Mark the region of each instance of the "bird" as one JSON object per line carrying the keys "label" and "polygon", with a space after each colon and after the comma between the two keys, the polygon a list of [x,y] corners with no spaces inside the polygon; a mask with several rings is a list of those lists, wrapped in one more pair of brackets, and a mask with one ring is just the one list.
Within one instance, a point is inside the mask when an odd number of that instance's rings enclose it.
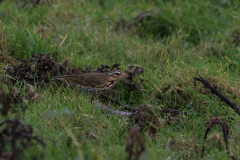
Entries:
{"label": "bird", "polygon": [[76,74],[61,76],[55,76],[50,78],[53,80],[60,80],[68,83],[70,87],[74,88],[79,87],[81,91],[86,92],[102,94],[107,92],[121,80],[130,76],[120,70],[113,70],[115,71],[105,72],[96,72],[88,73]]}

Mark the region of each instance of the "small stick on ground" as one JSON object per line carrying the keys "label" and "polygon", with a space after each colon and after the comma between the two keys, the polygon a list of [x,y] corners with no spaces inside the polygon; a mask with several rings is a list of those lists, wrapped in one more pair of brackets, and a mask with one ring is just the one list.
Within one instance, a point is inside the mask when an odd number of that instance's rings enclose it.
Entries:
{"label": "small stick on ground", "polygon": [[106,106],[99,104],[101,103],[96,103],[99,108],[100,108],[104,111],[108,111],[112,113],[113,114],[117,114],[124,117],[131,117],[134,113],[131,112],[117,111],[111,109]]}
{"label": "small stick on ground", "polygon": [[50,0],[47,0],[50,6],[51,6],[51,4]]}
{"label": "small stick on ground", "polygon": [[238,115],[240,115],[240,111],[237,105],[232,102],[232,101],[227,98],[220,92],[215,88],[205,79],[199,75],[195,77],[194,78],[195,82],[197,80],[204,84],[207,88],[208,88],[222,100],[228,104],[232,109],[238,113]]}
{"label": "small stick on ground", "polygon": [[211,118],[206,131],[205,132],[204,140],[202,148],[202,153],[201,158],[203,158],[203,154],[205,150],[204,145],[204,143],[206,140],[208,132],[216,125],[220,125],[222,129],[223,134],[225,143],[226,143],[226,148],[228,151],[228,137],[229,133],[228,126],[226,122],[222,121],[218,118]]}

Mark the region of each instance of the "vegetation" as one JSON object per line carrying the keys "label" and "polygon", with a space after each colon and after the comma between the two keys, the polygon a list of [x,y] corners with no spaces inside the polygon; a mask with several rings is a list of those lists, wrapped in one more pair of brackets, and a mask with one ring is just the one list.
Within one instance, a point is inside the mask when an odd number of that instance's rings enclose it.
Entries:
{"label": "vegetation", "polygon": [[[214,95],[199,82],[195,88],[193,77],[199,74],[206,79],[215,87],[236,104],[240,104],[239,93],[240,95],[239,70],[240,54],[239,50],[240,40],[240,2],[223,0],[216,1],[210,0],[193,0],[189,1],[181,0],[124,0],[120,1],[110,0],[105,1],[101,0],[52,0],[50,7],[47,1],[42,0],[40,5],[36,6],[32,1],[2,0],[0,4],[0,59],[1,77],[6,76],[4,68],[12,67],[25,59],[31,59],[30,46],[35,55],[49,53],[52,60],[62,63],[68,59],[69,64],[83,68],[91,66],[93,70],[102,65],[113,65],[119,62],[121,71],[127,70],[128,66],[140,67],[144,68],[144,73],[134,76],[133,82],[136,87],[130,91],[125,79],[105,95],[118,100],[123,104],[136,109],[144,104],[148,107],[149,112],[145,112],[145,125],[140,131],[141,142],[139,146],[143,143],[146,149],[141,155],[139,159],[200,159],[204,136],[210,118],[217,117],[229,125],[229,150],[226,150],[223,135],[220,127],[213,128],[205,143],[205,151],[202,159],[240,159],[239,143],[240,131],[239,115],[218,97]],[[20,116],[24,123],[32,125],[34,134],[43,139],[46,144],[46,150],[42,149],[40,144],[34,144],[38,147],[23,150],[21,157],[29,158],[34,153],[44,151],[44,159],[127,159],[129,155],[125,151],[127,138],[130,131],[136,125],[128,118],[105,111],[98,107],[99,97],[92,98],[92,96],[80,93],[66,86],[57,87],[51,83],[44,87],[24,83],[20,84],[12,84],[15,91],[24,96],[29,93],[25,89],[30,86],[37,95],[29,104],[25,112],[15,105],[7,118],[16,118]],[[159,111],[163,109],[172,109],[186,112],[189,114],[165,114]],[[105,101],[104,105],[114,110],[127,111],[121,106]],[[152,126],[157,130],[154,134],[147,126]],[[166,93],[160,90],[170,85],[169,89]],[[1,84],[6,92],[8,92],[8,88],[5,84]],[[6,117],[2,116],[0,120],[4,121]],[[151,124],[155,121],[158,125]]]}

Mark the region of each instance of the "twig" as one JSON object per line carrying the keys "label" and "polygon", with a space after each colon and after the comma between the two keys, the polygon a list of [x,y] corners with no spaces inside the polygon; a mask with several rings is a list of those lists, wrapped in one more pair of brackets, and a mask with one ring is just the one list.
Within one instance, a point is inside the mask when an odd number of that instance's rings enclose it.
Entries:
{"label": "twig", "polygon": [[[228,126],[226,122],[222,121],[218,118],[211,118],[206,131],[205,132],[204,141],[205,143],[207,136],[208,132],[214,127],[212,126],[219,125],[220,125],[222,129],[223,134],[225,143],[226,144],[226,148],[228,151],[228,137],[229,133]],[[205,150],[204,146],[204,142],[203,144],[202,149],[202,153],[201,158],[203,158],[203,154]]]}
{"label": "twig", "polygon": [[47,0],[50,6],[51,6],[51,4],[50,0]]}
{"label": "twig", "polygon": [[59,46],[61,47],[65,41],[68,35],[68,33],[63,39]]}
{"label": "twig", "polygon": [[129,117],[133,115],[133,113],[131,112],[118,111],[112,110],[111,109],[106,107],[107,106],[102,106],[102,109],[106,111],[109,111],[114,114],[119,114],[120,116],[124,116]]}
{"label": "twig", "polygon": [[108,111],[112,113],[113,114],[119,114],[121,116],[125,117],[129,117],[133,115],[135,113],[131,112],[117,111],[111,109],[106,106],[102,105],[99,103],[94,103],[97,104],[98,107],[105,111]]}
{"label": "twig", "polygon": [[194,80],[197,80],[201,82],[202,83],[207,87],[222,100],[227,103],[230,107],[240,115],[240,111],[237,105],[232,102],[232,101],[227,98],[220,92],[215,88],[205,79],[199,75],[197,76],[199,77],[194,77]]}

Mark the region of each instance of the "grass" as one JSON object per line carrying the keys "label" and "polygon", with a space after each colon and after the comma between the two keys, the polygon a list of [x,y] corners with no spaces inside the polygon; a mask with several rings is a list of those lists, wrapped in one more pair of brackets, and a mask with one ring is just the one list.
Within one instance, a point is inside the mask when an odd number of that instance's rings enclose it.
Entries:
{"label": "grass", "polygon": [[[41,5],[34,7],[30,1],[4,0],[0,2],[0,53],[4,56],[10,56],[17,62],[31,57],[28,44],[35,54],[40,53],[49,53],[53,60],[63,63],[67,58],[72,65],[84,68],[90,66],[94,69],[103,64],[112,65],[119,62],[121,70],[125,71],[128,65],[140,66],[145,68],[144,74],[135,77],[134,82],[139,88],[129,93],[124,85],[119,83],[116,88],[117,92],[108,92],[109,96],[113,95],[123,103],[136,108],[145,102],[164,124],[157,129],[155,142],[150,137],[146,129],[141,135],[145,142],[147,151],[143,153],[141,159],[200,159],[202,144],[207,121],[212,117],[218,117],[227,122],[230,130],[229,147],[230,155],[226,151],[221,131],[218,127],[212,130],[208,138],[209,142],[205,142],[206,150],[203,159],[231,159],[231,155],[238,159],[240,154],[238,142],[240,133],[239,128],[239,116],[228,106],[217,97],[210,94],[204,95],[198,91],[203,87],[199,84],[196,90],[194,87],[193,78],[197,73],[210,80],[212,84],[223,88],[222,92],[236,104],[240,104],[239,93],[240,88],[239,77],[239,21],[239,2],[221,0],[217,2],[208,0],[179,1],[175,0],[169,1],[158,0],[118,1],[111,0],[107,1],[98,0],[82,1],[70,0],[59,0],[51,1],[52,6],[48,5],[47,1],[42,1]],[[33,86],[38,94],[37,98],[29,105],[25,113],[17,110],[11,113],[10,117],[15,118],[19,113],[24,123],[32,125],[34,129],[34,134],[43,138],[47,145],[45,153],[45,159],[127,159],[128,155],[125,151],[126,138],[129,132],[129,120],[120,116],[104,113],[95,105],[91,103],[91,97],[74,91],[68,88],[43,89]],[[126,24],[134,24],[138,15],[147,11],[153,11],[160,8],[162,14],[153,16],[149,19],[144,19],[143,23],[126,29],[121,29],[116,33],[116,22],[123,18]],[[196,113],[188,116],[180,115],[173,117],[166,114],[160,114],[158,109],[176,109]],[[33,152],[37,152],[41,148],[37,146],[23,152],[24,158],[29,158]],[[158,90],[167,86],[171,83],[171,89],[166,94],[162,94]],[[4,60],[1,64],[1,68],[13,65]],[[142,78],[147,81],[140,83],[138,78]],[[119,107],[108,104],[109,107],[117,109]],[[93,137],[88,133],[94,133],[98,138]],[[227,90],[231,90],[232,94],[228,94]],[[150,96],[154,97],[149,101]],[[17,90],[19,86],[14,86]]]}

